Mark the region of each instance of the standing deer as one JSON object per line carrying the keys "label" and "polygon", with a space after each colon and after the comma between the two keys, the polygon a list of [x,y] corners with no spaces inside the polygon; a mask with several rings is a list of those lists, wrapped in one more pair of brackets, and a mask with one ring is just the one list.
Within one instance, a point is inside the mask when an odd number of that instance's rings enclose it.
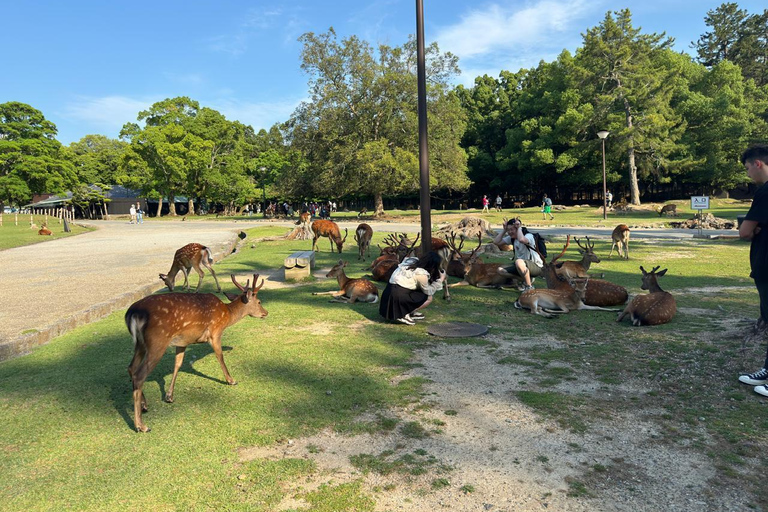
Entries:
{"label": "standing deer", "polygon": [[364,262],[366,250],[370,258],[370,245],[373,234],[373,230],[369,224],[361,223],[356,229],[354,238],[358,245],[358,249],[359,253],[358,260],[362,259]]}
{"label": "standing deer", "polygon": [[358,301],[372,303],[376,303],[379,297],[378,293],[378,289],[370,280],[363,278],[359,278],[353,279],[346,276],[344,269],[347,265],[347,262],[340,260],[328,273],[325,277],[337,277],[340,290],[327,292],[314,292],[313,295],[322,295],[331,294],[334,298],[329,302],[335,302],[354,303]]}
{"label": "standing deer", "polygon": [[343,245],[348,235],[348,230],[345,228],[345,235],[343,239],[341,238],[339,226],[334,222],[330,220],[316,220],[311,225],[311,229],[313,233],[313,241],[312,250],[317,252],[317,240],[321,237],[328,237],[331,244],[331,252],[334,252],[333,244],[335,243],[338,249],[339,254],[341,254]]}
{"label": "standing deer", "polygon": [[658,213],[660,217],[665,214],[668,216],[671,215],[676,216],[677,214],[676,209],[676,205],[674,204],[666,204],[661,207],[658,211]]}
{"label": "standing deer", "polygon": [[590,277],[588,271],[592,263],[601,263],[600,259],[594,252],[594,242],[590,242],[589,237],[587,236],[585,245],[582,245],[580,239],[573,237],[579,247],[578,251],[582,256],[582,261],[569,261],[559,262],[556,267],[557,275],[566,279]]}
{"label": "standing deer", "polygon": [[589,278],[575,278],[569,282],[558,277],[556,270],[556,262],[566,251],[570,242],[570,235],[568,235],[565,246],[560,254],[548,263],[539,250],[543,263],[543,274],[546,280],[548,289],[531,289],[523,292],[515,303],[515,307],[519,309],[529,309],[532,314],[537,314],[549,318],[553,318],[553,314],[563,314],[576,310],[619,311],[615,309],[611,309],[585,304],[584,299],[588,284]]}
{"label": "standing deer", "polygon": [[668,322],[676,315],[676,301],[671,294],[662,290],[658,283],[657,278],[665,275],[668,269],[656,272],[661,266],[654,267],[651,272],[646,272],[641,265],[640,269],[643,273],[641,290],[649,290],[648,294],[635,296],[631,302],[617,318],[617,322],[621,322],[629,314],[633,326],[648,325],[660,325]]}
{"label": "standing deer", "polygon": [[303,212],[299,214],[299,219],[295,224],[301,227],[300,233],[297,238],[301,240],[307,240],[312,236],[312,232],[310,226],[311,214],[308,212]]}
{"label": "standing deer", "polygon": [[236,381],[231,376],[224,362],[221,345],[221,337],[224,330],[238,322],[247,315],[258,318],[264,318],[269,314],[262,306],[257,294],[265,282],[257,287],[258,274],[253,274],[253,287],[249,289],[250,281],[243,287],[231,276],[232,281],[241,293],[237,294],[224,293],[231,303],[225,304],[213,294],[194,295],[175,293],[148,296],[131,305],[125,315],[125,321],[135,346],[134,356],[128,368],[129,375],[132,380],[135,428],[142,433],[151,430],[142,422],[142,412],[148,410],[142,388],[148,376],[157,365],[169,345],[176,347],[175,365],[170,385],[165,398],[166,402],[172,403],[176,378],[183,361],[185,351],[188,345],[209,342],[223,371],[225,379],[229,385],[235,385]]}
{"label": "standing deer", "polygon": [[199,281],[195,293],[198,292],[204,277],[204,273],[200,266],[207,268],[211,273],[216,283],[218,293],[222,292],[215,272],[212,267],[213,259],[211,250],[207,247],[197,243],[190,243],[177,250],[174,255],[172,266],[168,274],[159,274],[160,279],[163,281],[171,292],[174,290],[176,274],[180,271],[183,273],[185,279],[184,286],[187,292],[189,288],[188,278],[189,270],[193,268],[199,274]]}
{"label": "standing deer", "polygon": [[609,255],[610,258],[615,247],[618,254],[621,258],[628,260],[628,247],[630,236],[630,230],[628,226],[624,224],[621,224],[615,227],[611,235],[612,241],[612,246]]}

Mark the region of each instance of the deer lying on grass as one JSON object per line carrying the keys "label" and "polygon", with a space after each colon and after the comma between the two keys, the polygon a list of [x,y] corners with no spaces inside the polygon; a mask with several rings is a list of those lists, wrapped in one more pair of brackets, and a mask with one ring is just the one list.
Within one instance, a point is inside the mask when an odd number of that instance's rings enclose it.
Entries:
{"label": "deer lying on grass", "polygon": [[346,276],[344,269],[347,265],[347,262],[340,260],[328,273],[326,277],[337,277],[340,290],[327,292],[314,292],[313,295],[322,295],[331,294],[334,298],[329,302],[341,302],[353,304],[357,301],[363,302],[374,303],[378,302],[378,289],[370,280],[363,278],[359,278],[353,279]]}
{"label": "deer lying on grass", "polygon": [[[482,234],[478,234],[478,245],[470,254],[464,263],[464,271],[465,273],[463,281],[448,286],[453,287],[469,285],[481,288],[495,288],[500,289],[504,287],[517,287],[521,281],[520,277],[514,274],[499,272],[501,265],[498,263],[483,263],[476,254],[482,245]],[[456,252],[460,251],[454,245],[453,250]]]}
{"label": "deer lying on grass", "polygon": [[396,268],[405,257],[413,253],[415,246],[418,242],[420,235],[412,242],[408,239],[406,235],[402,234],[398,240],[394,234],[390,234],[384,239],[385,247],[380,249],[382,254],[371,264],[372,277],[375,281],[382,282],[387,282]]}
{"label": "deer lying on grass", "polygon": [[648,290],[649,294],[637,295],[617,318],[617,322],[621,322],[628,314],[633,326],[648,325],[660,325],[668,322],[676,315],[676,302],[673,296],[660,288],[657,278],[666,274],[667,268],[657,273],[659,266],[654,267],[651,272],[646,272],[641,265],[640,269],[643,273],[641,289]]}
{"label": "deer lying on grass", "polygon": [[343,245],[348,235],[348,230],[345,228],[345,235],[343,239],[341,238],[339,226],[334,222],[329,220],[316,220],[311,225],[311,229],[313,233],[313,241],[312,250],[317,252],[317,240],[321,237],[328,237],[331,244],[331,252],[334,252],[333,244],[335,243],[338,249],[339,254],[341,254]]}
{"label": "deer lying on grass", "polygon": [[673,216],[677,216],[676,208],[676,204],[666,204],[661,207],[658,211],[658,213],[660,217],[665,214],[668,216],[672,215]]}
{"label": "deer lying on grass", "polygon": [[624,224],[621,224],[615,227],[611,235],[612,241],[612,246],[609,255],[611,258],[614,248],[616,248],[618,255],[622,258],[628,260],[628,247],[630,236],[630,230],[628,226]]}
{"label": "deer lying on grass", "polygon": [[48,225],[43,224],[41,228],[38,231],[38,235],[43,235],[48,236],[52,235],[52,231],[46,226]]}
{"label": "deer lying on grass", "polygon": [[582,256],[582,261],[569,261],[559,262],[556,267],[557,275],[566,279],[590,277],[588,271],[592,263],[601,263],[600,259],[594,252],[594,242],[590,242],[589,237],[587,236],[585,245],[582,245],[580,239],[573,237],[579,247],[578,251]]}
{"label": "deer lying on grass", "polygon": [[166,402],[172,403],[176,378],[183,361],[185,351],[188,345],[198,343],[210,343],[223,371],[225,379],[229,385],[235,385],[236,381],[231,376],[224,362],[221,345],[221,337],[224,330],[247,315],[263,319],[268,314],[258,297],[258,292],[265,282],[256,287],[258,274],[253,274],[253,288],[248,281],[244,287],[237,283],[235,276],[230,277],[241,294],[225,294],[231,303],[225,304],[213,294],[203,294],[197,295],[174,293],[148,296],[131,305],[125,315],[125,321],[135,346],[134,356],[128,368],[128,373],[132,380],[135,428],[142,433],[151,430],[142,422],[142,413],[148,409],[142,388],[148,376],[157,365],[169,345],[176,347],[175,365],[172,378],[165,398]]}
{"label": "deer lying on grass", "polygon": [[370,245],[373,234],[373,230],[369,224],[361,223],[356,229],[354,238],[358,245],[358,249],[359,253],[358,260],[365,260],[365,252],[367,251],[369,258],[370,256]]}
{"label": "deer lying on grass", "polygon": [[570,241],[570,235],[568,235],[565,246],[560,254],[547,263],[545,258],[539,253],[544,263],[543,272],[549,289],[531,289],[522,293],[514,305],[519,309],[529,309],[532,314],[537,314],[552,319],[554,314],[564,314],[576,310],[589,310],[610,311],[614,312],[619,310],[584,304],[584,299],[589,279],[577,278],[573,279],[569,282],[559,278],[556,271],[556,262],[565,253]]}
{"label": "deer lying on grass", "polygon": [[211,273],[216,283],[218,293],[222,292],[215,272],[212,267],[213,259],[211,250],[207,247],[196,243],[190,243],[177,250],[174,255],[172,266],[168,274],[159,274],[160,279],[163,281],[171,292],[174,290],[176,276],[180,270],[183,273],[185,281],[184,286],[187,292],[189,289],[189,283],[188,278],[189,270],[193,268],[199,274],[199,280],[195,293],[198,292],[204,277],[204,273],[200,266],[207,268]]}

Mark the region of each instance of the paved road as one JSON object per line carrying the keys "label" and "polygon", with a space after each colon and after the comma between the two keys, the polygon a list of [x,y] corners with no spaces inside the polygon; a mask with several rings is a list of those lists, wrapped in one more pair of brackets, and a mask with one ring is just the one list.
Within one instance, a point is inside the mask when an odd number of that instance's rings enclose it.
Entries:
{"label": "paved road", "polygon": [[[90,223],[98,230],[86,234],[8,250],[0,251],[0,361],[26,352],[75,327],[104,316],[118,309],[126,307],[136,300],[161,288],[157,273],[169,270],[174,250],[193,241],[213,248],[217,260],[231,252],[240,230],[259,225],[293,226],[290,221],[272,222],[248,220],[243,221],[146,222],[138,226],[122,221],[101,221]],[[611,228],[534,228],[548,236],[563,236],[568,233],[609,239]],[[696,231],[688,230],[633,230],[632,238],[679,238],[692,237]],[[418,224],[390,222],[370,222],[375,231],[420,232]],[[341,229],[347,228],[352,232],[359,222],[355,221],[339,221]],[[732,231],[707,231],[706,234],[736,234]],[[195,275],[191,282],[198,282]]]}

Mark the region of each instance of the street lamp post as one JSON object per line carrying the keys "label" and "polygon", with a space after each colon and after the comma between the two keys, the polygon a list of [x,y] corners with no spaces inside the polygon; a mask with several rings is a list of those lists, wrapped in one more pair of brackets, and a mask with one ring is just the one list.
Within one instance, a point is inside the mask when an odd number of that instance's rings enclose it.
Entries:
{"label": "street lamp post", "polygon": [[259,168],[261,175],[262,188],[263,196],[263,200],[262,204],[263,204],[262,208],[264,218],[266,218],[266,211],[267,207],[266,200],[265,183],[266,177],[265,173],[267,169],[263,166]]}
{"label": "street lamp post", "polygon": [[602,164],[603,186],[603,220],[607,219],[607,195],[606,174],[605,151],[605,140],[609,134],[609,131],[601,130],[597,134],[601,140],[602,146]]}

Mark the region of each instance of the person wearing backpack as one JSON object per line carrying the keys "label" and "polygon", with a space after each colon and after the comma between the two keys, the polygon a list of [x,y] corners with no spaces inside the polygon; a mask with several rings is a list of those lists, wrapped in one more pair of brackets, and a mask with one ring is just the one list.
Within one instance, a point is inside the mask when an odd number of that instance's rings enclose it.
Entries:
{"label": "person wearing backpack", "polygon": [[550,221],[554,219],[554,216],[551,211],[552,207],[552,200],[548,197],[546,193],[543,196],[542,209],[543,217],[541,218],[546,219],[547,213],[550,217]]}
{"label": "person wearing backpack", "polygon": [[543,274],[543,261],[536,249],[536,239],[535,235],[522,226],[519,218],[505,222],[503,231],[496,236],[493,242],[496,245],[513,245],[515,254],[513,266],[499,268],[500,273],[508,273],[521,277],[524,283],[524,291],[533,289],[533,279]]}

